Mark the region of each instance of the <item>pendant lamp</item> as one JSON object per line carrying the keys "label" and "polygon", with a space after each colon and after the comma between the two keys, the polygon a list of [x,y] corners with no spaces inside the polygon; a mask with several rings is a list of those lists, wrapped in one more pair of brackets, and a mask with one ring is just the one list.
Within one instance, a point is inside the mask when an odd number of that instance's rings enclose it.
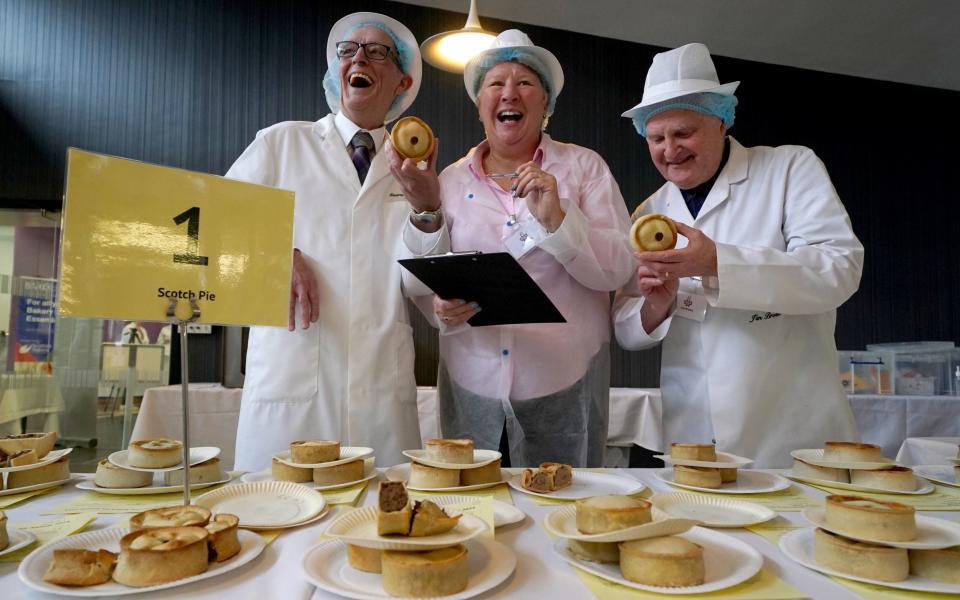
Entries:
{"label": "pendant lamp", "polygon": [[428,38],[421,46],[421,53],[424,60],[435,67],[442,70],[455,73],[462,73],[467,62],[477,53],[488,48],[497,35],[485,30],[481,27],[477,12],[476,0],[471,0],[468,18],[464,27],[460,30],[444,32]]}

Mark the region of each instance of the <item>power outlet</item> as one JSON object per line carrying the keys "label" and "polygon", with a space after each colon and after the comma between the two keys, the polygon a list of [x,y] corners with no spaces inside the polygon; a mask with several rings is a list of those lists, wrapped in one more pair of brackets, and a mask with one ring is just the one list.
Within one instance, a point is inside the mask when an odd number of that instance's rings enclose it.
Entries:
{"label": "power outlet", "polygon": [[212,326],[209,324],[205,324],[187,323],[187,334],[210,334],[212,331]]}

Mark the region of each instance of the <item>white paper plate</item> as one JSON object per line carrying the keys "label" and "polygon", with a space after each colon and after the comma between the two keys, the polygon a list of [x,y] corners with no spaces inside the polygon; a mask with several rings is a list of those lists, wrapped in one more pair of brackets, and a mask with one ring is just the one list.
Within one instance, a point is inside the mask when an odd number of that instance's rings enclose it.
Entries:
{"label": "white paper plate", "polygon": [[913,467],[915,474],[935,482],[949,486],[960,487],[960,481],[957,480],[954,468],[949,466],[939,465],[922,465]]}
{"label": "white paper plate", "polygon": [[674,482],[674,468],[665,468],[654,471],[654,475],[663,482],[681,488],[719,494],[741,494],[766,493],[785,489],[790,486],[790,482],[781,476],[768,472],[748,470],[738,470],[738,481],[721,484],[721,488],[708,488]]}
{"label": "white paper plate", "polygon": [[[476,516],[464,514],[453,529],[442,534],[420,537],[411,537],[394,535],[384,536],[377,534],[377,516],[379,509],[374,505],[343,513],[330,523],[325,534],[351,544],[364,547],[385,550],[427,550],[441,548],[465,542],[476,537],[488,529],[486,523]],[[440,497],[430,499],[440,506],[461,502],[465,499],[458,497]],[[456,510],[452,513],[459,514]]]}
{"label": "white paper plate", "polygon": [[716,452],[718,461],[706,461],[686,459],[674,459],[669,454],[663,455],[655,455],[655,458],[659,458],[668,464],[717,468],[742,468],[754,463],[753,459],[742,457],[728,453],[720,452]]}
{"label": "white paper plate", "polygon": [[[916,490],[907,491],[873,487],[841,482],[797,476],[790,472],[783,474],[793,480],[825,487],[842,490],[881,493],[890,494],[921,495],[930,493],[934,491],[934,486],[918,478],[917,482],[918,486]],[[914,469],[916,476],[916,469]]]}
{"label": "white paper plate", "polygon": [[761,570],[764,558],[758,552],[746,543],[722,533],[708,529],[696,528],[679,536],[701,545],[704,551],[705,578],[703,584],[695,586],[675,587],[664,587],[644,585],[630,581],[623,577],[618,564],[595,563],[580,559],[567,550],[567,541],[561,538],[554,541],[553,548],[555,553],[572,565],[609,581],[633,588],[665,594],[679,595],[690,594],[701,594],[724,589],[745,581]]}
{"label": "white paper plate", "polygon": [[[345,597],[366,600],[393,599],[382,588],[380,575],[356,570],[349,565],[346,555],[346,544],[339,540],[329,540],[309,550],[302,560],[301,569],[304,576],[310,583],[326,591]],[[517,560],[514,551],[505,545],[490,539],[477,538],[467,543],[469,569],[470,573],[467,588],[458,594],[443,596],[443,600],[466,600],[496,587],[513,573]]]}
{"label": "white paper plate", "polygon": [[575,471],[571,485],[565,488],[549,493],[536,492],[523,488],[521,484],[522,475],[518,474],[512,477],[507,483],[513,488],[526,494],[548,498],[568,500],[573,500],[595,496],[606,495],[630,495],[638,493],[645,489],[645,485],[640,481],[630,478],[611,474],[582,471]]}
{"label": "white paper plate", "polygon": [[685,532],[698,525],[699,521],[681,518],[676,518],[658,511],[653,511],[653,520],[647,523],[613,531],[595,534],[583,534],[576,528],[576,505],[569,504],[552,510],[544,521],[545,528],[551,533],[559,537],[590,542],[617,542],[630,540],[673,535]]}
{"label": "white paper plate", "polygon": [[[369,464],[365,464],[364,478],[340,484],[323,485],[319,485],[311,481],[297,484],[319,491],[329,491],[349,487],[357,484],[377,477],[377,471],[372,460]],[[247,483],[266,482],[274,482],[270,469],[246,474],[240,477],[241,482]]]}
{"label": "white paper plate", "polygon": [[744,527],[768,521],[779,514],[775,511],[759,504],[728,498],[685,493],[656,494],[650,500],[657,509],[675,517],[693,519],[701,522],[703,526],[718,528],[731,528]]}
{"label": "white paper plate", "polygon": [[516,523],[522,522],[525,518],[525,513],[515,506],[498,500],[493,500],[494,518],[495,529]]}
{"label": "white paper plate", "polygon": [[403,454],[409,458],[419,463],[437,468],[460,469],[471,469],[481,467],[487,465],[502,457],[501,453],[497,451],[481,449],[474,449],[473,462],[468,464],[463,464],[445,463],[427,458],[427,451],[422,449],[403,450]]}
{"label": "white paper plate", "polygon": [[73,451],[73,447],[56,450],[52,450],[41,460],[33,464],[11,467],[0,467],[0,473],[8,472],[24,471],[34,469],[52,463],[69,454]]}
{"label": "white paper plate", "polygon": [[873,462],[847,462],[823,460],[824,449],[799,449],[791,451],[791,456],[806,463],[818,466],[834,468],[847,469],[875,470],[886,469],[896,465],[895,461],[884,457],[883,461]]}
{"label": "white paper plate", "polygon": [[287,465],[300,468],[325,468],[347,463],[361,458],[365,458],[373,454],[373,448],[365,447],[342,447],[340,450],[340,459],[321,463],[303,464],[291,461],[291,454],[289,450],[272,455],[274,458]]}
{"label": "white paper plate", "polygon": [[827,525],[825,515],[825,507],[807,507],[802,509],[801,513],[809,522],[818,527],[845,537],[870,543],[908,549],[940,549],[960,545],[960,523],[935,518],[915,515],[917,535],[915,540],[895,542],[860,536],[836,529]]}
{"label": "white paper plate", "polygon": [[[91,491],[111,495],[149,495],[182,492],[183,485],[167,486],[159,486],[153,485],[136,488],[106,488],[97,486],[92,479],[87,479],[76,484],[77,489]],[[231,478],[225,475],[225,478],[217,481],[191,484],[190,490],[201,489],[217,485],[230,482]]]}
{"label": "white paper plate", "polygon": [[56,585],[43,581],[43,576],[52,559],[54,549],[87,549],[91,550],[104,549],[115,553],[119,553],[119,540],[131,530],[125,528],[108,528],[74,535],[49,543],[36,549],[21,562],[18,572],[21,581],[27,586],[39,591],[61,595],[91,597],[135,594],[185,585],[196,581],[218,576],[237,569],[257,557],[265,547],[265,542],[259,534],[241,530],[237,532],[242,549],[239,554],[221,563],[212,562],[204,573],[167,583],[145,587],[129,587],[113,581],[93,586],[81,587],[71,587]]}
{"label": "white paper plate", "polygon": [[[183,469],[182,460],[176,465],[170,467],[153,469],[130,466],[128,462],[128,450],[122,450],[113,453],[108,456],[108,461],[117,466],[131,470],[149,472],[165,472]],[[189,454],[191,466],[201,463],[216,457],[220,454],[220,448],[214,447],[192,447]]]}
{"label": "white paper plate", "polygon": [[215,513],[228,513],[238,516],[241,527],[272,528],[284,528],[297,526],[312,519],[321,513],[327,505],[322,494],[298,484],[290,482],[260,482],[258,483],[243,483],[224,487],[205,494],[194,500],[195,504],[209,509]]}
{"label": "white paper plate", "polygon": [[787,557],[808,568],[826,574],[861,582],[869,583],[890,588],[954,594],[960,594],[960,584],[953,584],[936,581],[911,575],[907,579],[897,582],[890,582],[871,579],[843,573],[817,563],[814,558],[814,534],[815,528],[806,528],[785,534],[779,541],[779,548]]}
{"label": "white paper plate", "polygon": [[7,528],[8,540],[8,546],[0,551],[0,556],[19,550],[36,541],[36,536],[31,532],[9,527]]}
{"label": "white paper plate", "polygon": [[72,476],[71,478],[28,486],[19,487],[0,491],[0,497],[9,495],[13,495],[25,492],[40,490],[66,484],[73,480]]}
{"label": "white paper plate", "polygon": [[506,472],[501,470],[501,476],[500,480],[494,482],[465,486],[460,486],[444,488],[428,488],[414,487],[407,484],[410,476],[410,463],[405,463],[390,467],[384,472],[384,476],[391,481],[401,481],[405,483],[410,490],[431,492],[459,492],[475,490],[491,487],[509,482],[510,476]]}

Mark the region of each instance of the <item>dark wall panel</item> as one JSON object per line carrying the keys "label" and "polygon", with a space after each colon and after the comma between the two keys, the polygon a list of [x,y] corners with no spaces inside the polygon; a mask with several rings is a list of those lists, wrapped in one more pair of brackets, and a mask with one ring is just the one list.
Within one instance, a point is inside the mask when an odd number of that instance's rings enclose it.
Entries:
{"label": "dark wall panel", "polygon": [[[339,17],[355,10],[381,11],[407,23],[418,39],[463,25],[465,15],[384,1],[342,3],[295,0],[256,1],[130,0],[5,0],[0,10],[0,205],[57,207],[62,193],[65,149],[69,146],[212,173],[223,173],[260,128],[282,120],[315,120],[327,112],[321,85],[327,32]],[[812,147],[825,162],[868,253],[861,290],[839,310],[837,336],[841,348],[860,348],[868,342],[960,338],[960,318],[953,299],[960,296],[960,253],[954,248],[960,229],[960,204],[951,189],[960,126],[951,111],[960,103],[958,92],[866,80],[719,57],[716,62],[723,81],[742,80],[737,123],[731,132],[746,145],[802,144]],[[564,66],[567,81],[548,131],[556,138],[594,148],[608,160],[631,209],[662,183],[641,141],[620,113],[640,100],[646,68],[659,48],[521,24],[535,42],[552,50]],[[440,166],[451,163],[482,138],[482,130],[459,77],[425,66],[425,79],[413,112],[429,121],[440,136]],[[628,353],[614,350],[613,385],[649,386],[658,384],[658,352]],[[418,381],[432,383],[436,350],[435,335],[417,316]],[[517,25],[484,18],[486,28],[500,30]]]}

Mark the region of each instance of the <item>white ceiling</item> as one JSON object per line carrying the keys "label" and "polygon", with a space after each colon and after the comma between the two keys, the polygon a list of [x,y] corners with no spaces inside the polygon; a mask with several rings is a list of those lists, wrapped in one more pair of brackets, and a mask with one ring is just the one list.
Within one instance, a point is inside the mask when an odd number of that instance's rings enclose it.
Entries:
{"label": "white ceiling", "polygon": [[[693,41],[704,42],[715,55],[863,77],[960,91],[960,2],[951,0],[482,0],[478,0],[479,18],[489,17],[664,47],[674,47]],[[402,0],[407,3],[467,14],[470,0]]]}

